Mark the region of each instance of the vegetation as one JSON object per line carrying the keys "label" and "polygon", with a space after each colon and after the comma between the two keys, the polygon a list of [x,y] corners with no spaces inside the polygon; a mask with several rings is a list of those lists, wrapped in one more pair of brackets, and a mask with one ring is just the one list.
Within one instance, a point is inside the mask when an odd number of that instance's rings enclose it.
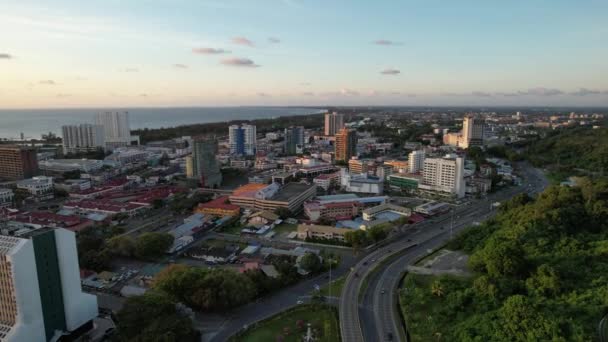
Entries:
{"label": "vegetation", "polygon": [[300,261],[300,267],[306,271],[308,272],[315,273],[320,271],[323,267],[321,260],[316,254],[311,252],[307,252],[302,258]]}
{"label": "vegetation", "polygon": [[138,258],[145,260],[150,260],[156,259],[160,257],[172,246],[174,238],[173,236],[167,233],[160,233],[153,232],[149,233],[145,233],[139,236],[136,241],[135,246],[134,255]]}
{"label": "vegetation", "polygon": [[331,294],[332,297],[339,297],[341,294],[344,284],[346,280],[346,276],[343,276],[333,281],[320,289],[320,295],[324,296],[328,296]]}
{"label": "vegetation", "polygon": [[279,207],[275,209],[274,213],[282,219],[284,219],[283,220],[288,218],[293,217],[293,213],[287,208],[281,207]]}
{"label": "vegetation", "polygon": [[338,320],[337,312],[332,308],[325,305],[302,305],[288,311],[279,314],[265,321],[260,323],[234,338],[230,340],[234,342],[240,341],[257,342],[277,341],[290,342],[302,341],[310,323],[315,341],[324,342],[336,342],[340,341]]}
{"label": "vegetation", "polygon": [[156,341],[161,342],[195,341],[200,340],[197,332],[193,329],[191,319],[180,314],[176,308],[176,304],[167,295],[157,292],[149,292],[144,295],[127,299],[122,309],[117,315],[117,328],[114,341],[136,341],[141,342]]}
{"label": "vegetation", "polygon": [[386,238],[389,234],[390,230],[394,228],[393,223],[385,223],[373,227],[367,230],[359,230],[361,229],[346,232],[344,236],[346,244],[353,247],[353,249],[358,250],[369,245],[373,243],[377,243]]}
{"label": "vegetation", "polygon": [[447,246],[470,253],[469,265],[476,275],[466,278],[408,275],[401,294],[407,325],[413,340],[478,341],[588,341],[597,339],[596,327],[608,310],[607,304],[608,240],[608,181],[584,179],[577,188],[551,186],[535,200],[521,195],[504,204],[495,218],[481,225],[469,228]]}

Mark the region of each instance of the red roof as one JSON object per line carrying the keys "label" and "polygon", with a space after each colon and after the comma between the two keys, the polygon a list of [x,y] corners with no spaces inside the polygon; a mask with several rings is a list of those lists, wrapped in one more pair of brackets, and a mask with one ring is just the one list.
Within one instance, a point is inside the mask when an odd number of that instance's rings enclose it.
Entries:
{"label": "red roof", "polygon": [[354,202],[339,202],[329,203],[322,205],[326,208],[340,208],[357,206],[361,206],[361,203],[352,201]]}
{"label": "red roof", "polygon": [[198,208],[218,209],[229,210],[239,210],[240,208],[239,206],[227,203],[225,203],[229,200],[227,196],[221,196],[211,201],[204,203],[199,203]]}

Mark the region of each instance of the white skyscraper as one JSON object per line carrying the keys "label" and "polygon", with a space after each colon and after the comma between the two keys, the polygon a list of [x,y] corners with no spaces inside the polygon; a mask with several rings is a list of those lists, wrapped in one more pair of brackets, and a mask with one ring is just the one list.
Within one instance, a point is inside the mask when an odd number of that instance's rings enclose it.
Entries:
{"label": "white skyscraper", "polygon": [[424,151],[416,150],[417,151],[412,151],[408,156],[408,169],[409,173],[415,173],[419,172],[423,169],[424,165],[425,153]]}
{"label": "white skyscraper", "polygon": [[106,146],[109,150],[113,150],[114,148],[132,145],[134,142],[139,143],[139,137],[130,135],[129,112],[106,112],[102,113],[97,113],[96,118],[96,124],[104,127],[104,130]]}
{"label": "white skyscraper", "polygon": [[427,158],[424,160],[423,177],[423,183],[419,185],[419,189],[427,190],[450,193],[459,198],[464,197],[465,193],[464,170],[464,159],[461,157],[448,155],[442,158]]}
{"label": "white skyscraper", "polygon": [[252,125],[244,124],[240,126],[236,125],[231,125],[229,128],[229,138],[230,150],[231,154],[236,155],[243,155],[250,156],[255,155],[256,151],[256,145],[257,137],[256,126]]}
{"label": "white skyscraper", "polygon": [[73,153],[90,151],[99,148],[105,148],[105,136],[103,126],[99,125],[85,124],[79,125],[70,125],[62,126],[62,133],[63,149],[64,153]]}
{"label": "white skyscraper", "polygon": [[344,115],[336,112],[331,113],[325,113],[325,128],[324,132],[326,136],[333,136],[343,128],[344,128]]}
{"label": "white skyscraper", "polygon": [[98,315],[97,296],[83,293],[81,287],[75,233],[64,229],[40,228],[17,237],[0,235],[0,341],[7,342],[36,341],[55,341],[61,336],[65,338],[75,331],[87,330],[86,326]]}
{"label": "white skyscraper", "polygon": [[482,146],[483,144],[485,123],[480,119],[478,119],[472,116],[468,115],[463,120],[462,139],[461,144],[460,142],[459,147],[464,148],[468,148],[472,146]]}

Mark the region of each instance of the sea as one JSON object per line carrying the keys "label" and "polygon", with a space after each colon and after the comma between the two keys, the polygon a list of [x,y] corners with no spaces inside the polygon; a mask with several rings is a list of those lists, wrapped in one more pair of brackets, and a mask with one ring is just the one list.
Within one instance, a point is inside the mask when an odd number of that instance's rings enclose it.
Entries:
{"label": "sea", "polygon": [[112,111],[128,111],[130,115],[130,125],[132,130],[143,128],[165,128],[200,123],[223,122],[234,120],[248,120],[320,113],[325,110],[316,108],[286,107],[206,107],[188,108],[181,107],[177,108],[112,108],[54,109],[0,110],[0,139],[20,139],[22,132],[25,139],[37,139],[50,131],[61,137],[61,126],[65,125],[87,123],[94,123],[94,115],[99,112]]}

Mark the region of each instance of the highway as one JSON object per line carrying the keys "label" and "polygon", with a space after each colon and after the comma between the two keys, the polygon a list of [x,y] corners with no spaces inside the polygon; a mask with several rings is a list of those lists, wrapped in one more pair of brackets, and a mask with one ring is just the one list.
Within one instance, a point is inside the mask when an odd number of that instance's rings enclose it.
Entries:
{"label": "highway", "polygon": [[[526,192],[533,194],[545,188],[548,183],[540,171],[532,168],[525,164],[520,164],[523,177],[526,181],[522,186],[510,188],[471,203],[457,207],[453,214],[445,214],[438,218],[422,222],[412,229],[406,230],[398,236],[396,241],[374,251],[360,260],[347,277],[339,305],[341,333],[343,341],[347,342],[396,340],[405,341],[405,334],[399,313],[397,291],[401,276],[407,267],[446,242],[455,234],[476,221],[483,221],[495,213],[491,206],[494,202],[508,199],[519,193]],[[367,287],[362,296],[362,303],[359,302],[361,288],[365,278],[371,274]],[[390,257],[389,262],[382,263]],[[449,230],[452,225],[453,231]]]}

